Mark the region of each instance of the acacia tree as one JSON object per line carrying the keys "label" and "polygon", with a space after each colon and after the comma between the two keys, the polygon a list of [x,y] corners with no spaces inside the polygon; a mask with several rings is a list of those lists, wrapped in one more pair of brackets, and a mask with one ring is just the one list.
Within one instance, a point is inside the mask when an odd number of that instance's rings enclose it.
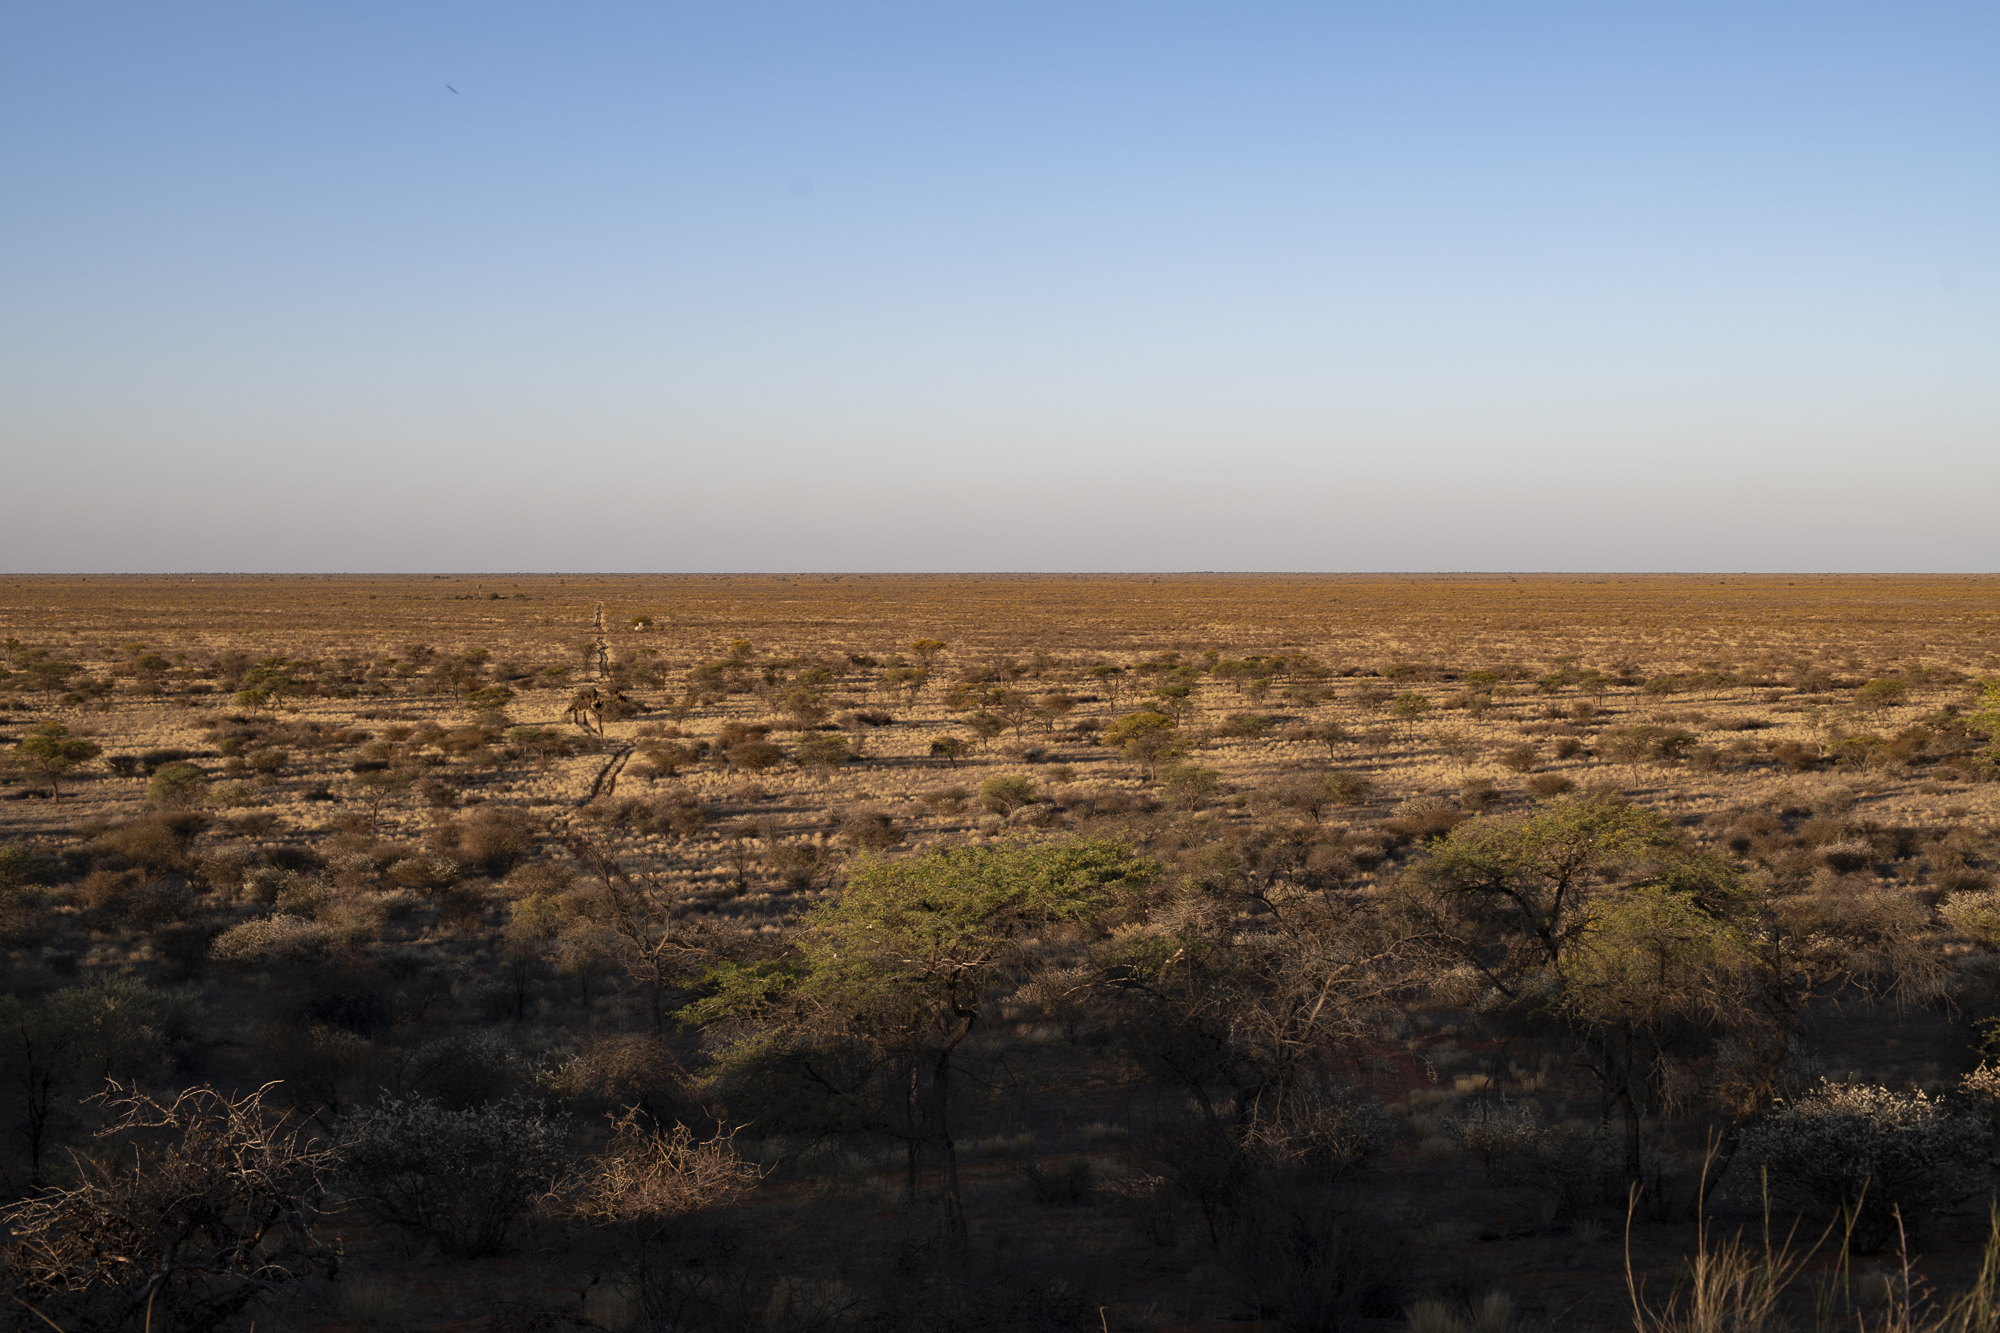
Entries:
{"label": "acacia tree", "polygon": [[46,721],[37,725],[14,747],[13,754],[16,762],[40,773],[49,779],[52,789],[59,797],[59,781],[61,776],[100,754],[102,747],[86,739],[73,736],[66,725],[52,721]]}
{"label": "acacia tree", "polygon": [[[1127,1041],[1140,1058],[1187,1087],[1210,1120],[1228,1119],[1239,1136],[1271,1145],[1297,1129],[1296,1103],[1407,983],[1411,941],[1369,916],[1351,911],[1337,892],[1354,865],[1329,866],[1325,846],[1304,830],[1292,830],[1219,851],[1235,863],[1210,867],[1202,900],[1169,902],[1107,958],[1111,983],[1128,1010]],[[1216,1102],[1211,1091],[1218,1086],[1228,1090],[1228,1105]],[[1245,930],[1243,915],[1258,923]]]}
{"label": "acacia tree", "polygon": [[[913,1178],[920,1148],[937,1159],[946,1239],[960,1249],[967,1238],[957,1169],[951,1098],[955,1054],[1006,984],[1024,977],[1032,964],[1029,940],[1053,924],[1097,918],[1154,873],[1154,866],[1116,843],[1076,842],[953,848],[910,859],[861,858],[851,871],[843,894],[808,913],[795,956],[780,963],[719,968],[710,975],[712,998],[685,1011],[692,1018],[739,1016],[758,1020],[724,1055],[720,1073],[725,1083],[781,1062],[816,1089],[831,1123],[901,1138],[909,1147]],[[899,1114],[882,1114],[867,1099],[885,1078],[899,1085]]]}
{"label": "acacia tree", "polygon": [[131,1077],[150,1064],[164,1045],[160,995],[133,978],[113,978],[87,985],[62,988],[37,1000],[23,1001],[11,995],[0,996],[0,1089],[27,1145],[32,1185],[41,1186],[51,1146],[79,1091],[112,1076]]}
{"label": "acacia tree", "polygon": [[1259,1172],[1274,1171],[1311,1197],[1381,1145],[1385,1121],[1372,1101],[1353,1087],[1349,1069],[1357,1045],[1411,982],[1407,962],[1422,956],[1391,922],[1356,908],[1348,889],[1359,870],[1339,839],[1306,825],[1291,825],[1212,845],[1183,859],[1176,889],[1094,951],[1093,966],[1046,972],[1021,993],[1067,1026],[1108,1019],[1125,1052],[1160,1082],[1185,1091],[1191,1119],[1170,1116],[1147,1151],[1149,1166],[1195,1206],[1216,1245],[1231,1222],[1245,1221],[1243,1192]]}
{"label": "acacia tree", "polygon": [[1637,1184],[1642,1176],[1642,1116],[1659,1102],[1668,1040],[1685,1025],[1725,1021],[1737,1008],[1749,961],[1750,897],[1726,862],[1686,847],[1663,816],[1616,800],[1551,802],[1527,816],[1470,820],[1435,842],[1399,885],[1400,907],[1437,950],[1440,964],[1456,969],[1490,997],[1487,1008],[1531,1021],[1553,1019],[1580,1040],[1580,1061],[1622,1113],[1627,1177]]}

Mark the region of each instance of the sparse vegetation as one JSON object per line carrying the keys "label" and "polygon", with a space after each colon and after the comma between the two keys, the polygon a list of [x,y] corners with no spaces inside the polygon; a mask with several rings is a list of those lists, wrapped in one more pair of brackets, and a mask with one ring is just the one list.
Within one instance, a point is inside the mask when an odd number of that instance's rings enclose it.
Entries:
{"label": "sparse vegetation", "polygon": [[[0,1185],[14,1203],[10,1290],[68,1328],[158,1327],[427,1327],[478,1316],[500,1327],[1149,1329],[1251,1320],[1285,1328],[1692,1327],[1691,1286],[1722,1267],[1773,1287],[1766,1321],[1936,1327],[1982,1279],[2000,980],[1992,586],[1985,580],[1752,580],[1717,603],[1709,581],[1188,579],[1124,580],[523,580],[523,598],[473,598],[446,579],[300,582],[251,620],[206,584],[106,580],[6,602],[0,801]],[[81,1238],[154,1207],[174,1180],[216,1202],[199,1266],[166,1279],[93,1268]],[[1834,1225],[1838,1249],[1923,1252],[1931,1312],[1854,1267],[1838,1300],[1719,1238],[1758,1234],[1768,1206],[1774,1235]],[[263,1195],[228,1153],[191,1158],[194,1143],[261,1143],[304,1164]],[[338,1204],[340,1282],[321,1274],[319,1202]],[[602,736],[561,716],[584,684],[608,698]],[[257,1214],[269,1272],[222,1255]],[[1637,1315],[1615,1239],[1629,1211]]]}

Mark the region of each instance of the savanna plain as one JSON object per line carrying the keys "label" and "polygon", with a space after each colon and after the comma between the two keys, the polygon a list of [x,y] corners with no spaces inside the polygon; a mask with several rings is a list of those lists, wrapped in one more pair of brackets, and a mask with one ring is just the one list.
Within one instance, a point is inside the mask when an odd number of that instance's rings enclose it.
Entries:
{"label": "savanna plain", "polygon": [[6,1224],[3,1327],[65,1330],[855,1330],[1082,1330],[1993,1329],[2000,1314],[1993,1162],[2000,1103],[2000,578],[1944,576],[488,576],[0,576],[0,1219]]}

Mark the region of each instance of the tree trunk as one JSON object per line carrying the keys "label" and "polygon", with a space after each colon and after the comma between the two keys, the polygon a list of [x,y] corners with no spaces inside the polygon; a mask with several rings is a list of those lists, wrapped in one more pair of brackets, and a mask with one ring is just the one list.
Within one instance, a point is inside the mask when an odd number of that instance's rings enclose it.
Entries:
{"label": "tree trunk", "polygon": [[967,1248],[968,1239],[954,1144],[949,1125],[949,1093],[951,1052],[948,1048],[937,1055],[932,1093],[933,1115],[932,1127],[940,1154],[941,1188],[946,1241],[953,1250],[961,1252]]}
{"label": "tree trunk", "polygon": [[[1614,1032],[1605,1049],[1607,1074],[1615,1070],[1615,1081],[1611,1089],[1620,1107],[1625,1131],[1625,1172],[1629,1186],[1643,1187],[1642,1129],[1640,1111],[1633,1089],[1634,1067],[1633,1037],[1630,1029],[1621,1027]],[[1665,1202],[1656,1201],[1655,1208]]]}
{"label": "tree trunk", "polygon": [[906,1155],[906,1171],[905,1202],[914,1203],[919,1193],[921,1140],[919,1102],[918,1063],[912,1058],[909,1062],[905,1081],[904,1136]]}

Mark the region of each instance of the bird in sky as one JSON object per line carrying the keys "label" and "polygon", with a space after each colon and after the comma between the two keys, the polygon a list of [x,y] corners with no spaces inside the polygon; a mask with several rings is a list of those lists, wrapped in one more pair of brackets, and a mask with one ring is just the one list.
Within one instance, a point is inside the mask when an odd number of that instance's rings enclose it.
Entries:
{"label": "bird in sky", "polygon": [[448,90],[453,92],[456,96],[458,94],[458,90],[454,87],[448,84],[447,85]]}

